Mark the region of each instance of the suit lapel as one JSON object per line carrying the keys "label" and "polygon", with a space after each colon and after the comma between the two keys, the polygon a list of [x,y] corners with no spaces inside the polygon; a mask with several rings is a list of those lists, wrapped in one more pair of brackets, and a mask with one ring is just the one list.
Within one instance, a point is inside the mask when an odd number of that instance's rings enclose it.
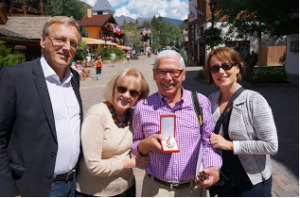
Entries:
{"label": "suit lapel", "polygon": [[82,104],[79,88],[79,75],[78,77],[77,72],[74,72],[75,71],[71,69],[72,74],[73,73],[73,77],[71,79],[71,83],[76,96],[80,106],[80,117],[82,123],[83,113]]}
{"label": "suit lapel", "polygon": [[41,101],[43,105],[44,109],[47,119],[49,125],[54,139],[56,142],[57,144],[57,137],[56,133],[55,124],[52,106],[48,90],[45,79],[43,71],[41,66],[40,59],[36,59],[38,60],[34,61],[32,72],[33,74],[33,78],[40,97]]}

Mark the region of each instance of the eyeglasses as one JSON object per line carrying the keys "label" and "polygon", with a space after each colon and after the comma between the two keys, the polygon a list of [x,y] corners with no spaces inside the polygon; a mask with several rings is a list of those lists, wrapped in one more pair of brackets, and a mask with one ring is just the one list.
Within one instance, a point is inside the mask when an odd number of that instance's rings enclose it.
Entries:
{"label": "eyeglasses", "polygon": [[140,94],[140,92],[135,90],[129,90],[125,87],[121,86],[117,86],[116,88],[118,92],[123,94],[127,92],[128,90],[129,92],[129,94],[133,97],[138,97]]}
{"label": "eyeglasses", "polygon": [[228,62],[226,63],[222,63],[221,66],[215,65],[212,66],[208,68],[210,73],[218,73],[221,67],[224,71],[232,70],[231,69],[232,67],[237,65],[237,63]]}
{"label": "eyeglasses", "polygon": [[[58,38],[52,37],[52,40],[50,36],[47,36],[51,42],[54,48],[59,49],[65,45],[68,41],[68,40],[64,38]],[[77,50],[78,45],[79,44],[73,41],[69,41],[70,42],[70,46],[73,50]]]}
{"label": "eyeglasses", "polygon": [[163,77],[165,77],[168,73],[173,77],[178,78],[181,74],[183,71],[184,70],[167,70],[157,69],[155,70],[158,75],[158,76]]}

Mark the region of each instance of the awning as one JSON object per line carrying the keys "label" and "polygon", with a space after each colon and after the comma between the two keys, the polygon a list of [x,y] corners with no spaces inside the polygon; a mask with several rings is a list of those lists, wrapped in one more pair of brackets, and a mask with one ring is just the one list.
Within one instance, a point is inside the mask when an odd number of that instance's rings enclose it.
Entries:
{"label": "awning", "polygon": [[82,41],[86,43],[88,45],[106,45],[104,44],[109,45],[118,45],[115,43],[110,42],[112,41],[106,41],[106,44],[104,40],[100,39],[96,39],[92,38],[82,37]]}
{"label": "awning", "polygon": [[128,46],[121,45],[117,45],[118,50],[119,49],[126,50],[131,50],[132,48]]}

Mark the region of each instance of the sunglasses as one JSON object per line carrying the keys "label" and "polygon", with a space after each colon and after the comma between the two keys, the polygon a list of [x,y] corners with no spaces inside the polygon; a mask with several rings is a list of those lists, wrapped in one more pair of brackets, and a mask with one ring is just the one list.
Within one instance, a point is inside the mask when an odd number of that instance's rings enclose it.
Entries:
{"label": "sunglasses", "polygon": [[117,86],[116,88],[118,92],[123,94],[127,92],[128,90],[129,92],[129,94],[133,97],[138,97],[140,94],[140,92],[135,90],[129,90],[125,87],[121,86]]}
{"label": "sunglasses", "polygon": [[228,62],[226,63],[222,63],[221,66],[215,65],[212,66],[208,68],[210,73],[218,73],[221,67],[224,71],[228,71],[231,70],[232,67],[237,65],[237,63]]}

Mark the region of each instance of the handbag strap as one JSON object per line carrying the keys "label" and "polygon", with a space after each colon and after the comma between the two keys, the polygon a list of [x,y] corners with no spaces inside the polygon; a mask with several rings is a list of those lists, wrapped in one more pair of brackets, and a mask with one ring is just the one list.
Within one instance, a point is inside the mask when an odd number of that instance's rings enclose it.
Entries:
{"label": "handbag strap", "polygon": [[232,108],[233,102],[245,89],[242,87],[240,87],[232,96],[226,106],[223,112],[216,123],[214,131],[215,134],[219,134],[220,128],[224,118],[227,114],[227,111],[231,106]]}

